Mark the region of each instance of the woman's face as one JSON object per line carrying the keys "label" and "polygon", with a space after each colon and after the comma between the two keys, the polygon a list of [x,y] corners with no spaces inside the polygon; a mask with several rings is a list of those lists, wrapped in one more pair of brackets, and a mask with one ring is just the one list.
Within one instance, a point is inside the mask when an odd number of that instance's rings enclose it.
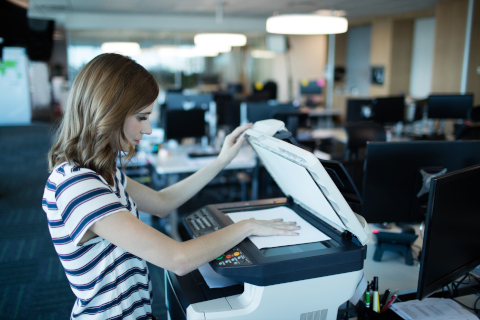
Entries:
{"label": "woman's face", "polygon": [[[151,104],[139,112],[129,116],[125,122],[123,130],[127,141],[134,145],[138,145],[144,134],[151,134],[152,130],[149,117],[152,112],[154,103]],[[128,145],[126,141],[121,141],[121,145],[122,151],[128,151]]]}

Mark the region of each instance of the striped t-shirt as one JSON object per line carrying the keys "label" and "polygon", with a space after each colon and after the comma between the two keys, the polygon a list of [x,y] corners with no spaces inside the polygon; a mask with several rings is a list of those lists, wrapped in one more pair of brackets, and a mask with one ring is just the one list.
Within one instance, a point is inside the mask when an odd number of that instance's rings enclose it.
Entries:
{"label": "striped t-shirt", "polygon": [[80,168],[65,162],[54,169],[48,179],[42,201],[42,206],[47,215],[49,229],[55,249],[60,259],[71,287],[77,298],[72,310],[71,319],[151,319],[151,301],[152,295],[151,284],[146,262],[132,254],[99,237],[94,238],[82,244],[79,243],[87,230],[97,221],[111,214],[127,210],[138,218],[138,211],[135,203],[128,195],[125,189],[127,182],[126,177],[118,168],[114,178],[115,184],[112,188],[100,175],[90,169]]}

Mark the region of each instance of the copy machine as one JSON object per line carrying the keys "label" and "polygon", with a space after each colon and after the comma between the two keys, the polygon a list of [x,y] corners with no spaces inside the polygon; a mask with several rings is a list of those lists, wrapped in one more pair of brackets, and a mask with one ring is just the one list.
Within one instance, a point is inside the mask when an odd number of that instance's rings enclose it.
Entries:
{"label": "copy machine", "polygon": [[282,207],[286,207],[292,210],[311,227],[324,233],[329,239],[323,241],[259,249],[249,237],[209,264],[217,274],[239,282],[239,284],[222,288],[209,288],[200,272],[196,270],[184,276],[179,276],[165,270],[165,287],[167,308],[171,319],[249,319],[300,319],[336,320],[339,306],[351,298],[363,278],[363,264],[366,257],[367,228],[365,220],[354,213],[320,162],[312,153],[273,136],[285,131],[283,122],[275,120],[258,121],[246,132],[249,142],[266,168],[286,197],[273,199],[209,205],[185,217],[184,224],[192,238],[207,234],[232,223],[232,213],[253,211],[258,212],[257,219],[262,219],[261,210]]}

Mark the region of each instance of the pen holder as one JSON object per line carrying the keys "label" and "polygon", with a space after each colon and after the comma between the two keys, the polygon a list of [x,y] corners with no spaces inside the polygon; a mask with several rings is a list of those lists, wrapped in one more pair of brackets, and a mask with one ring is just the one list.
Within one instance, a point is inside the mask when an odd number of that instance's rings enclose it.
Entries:
{"label": "pen holder", "polygon": [[401,319],[395,312],[389,309],[387,310],[383,313],[379,313],[375,312],[370,308],[366,308],[366,307],[363,301],[358,301],[360,302],[356,305],[357,319],[358,320],[394,320]]}
{"label": "pen holder", "polygon": [[356,318],[359,320],[383,320],[388,319],[384,317],[384,314],[377,313],[370,309],[365,309],[365,311],[361,316],[359,312],[359,316]]}

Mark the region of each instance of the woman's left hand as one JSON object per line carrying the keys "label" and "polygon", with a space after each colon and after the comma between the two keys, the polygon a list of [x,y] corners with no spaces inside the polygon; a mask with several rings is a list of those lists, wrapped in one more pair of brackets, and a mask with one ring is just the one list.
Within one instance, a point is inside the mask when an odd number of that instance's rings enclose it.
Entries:
{"label": "woman's left hand", "polygon": [[221,150],[219,154],[218,159],[220,161],[226,166],[238,153],[243,143],[247,139],[246,135],[243,135],[243,132],[251,127],[253,123],[249,123],[238,127],[228,135],[226,136]]}

